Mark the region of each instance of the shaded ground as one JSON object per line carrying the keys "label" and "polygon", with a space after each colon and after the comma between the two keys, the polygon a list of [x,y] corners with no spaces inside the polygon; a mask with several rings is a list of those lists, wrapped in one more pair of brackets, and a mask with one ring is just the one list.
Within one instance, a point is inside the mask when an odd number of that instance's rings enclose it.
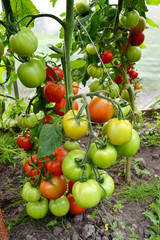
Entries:
{"label": "shaded ground", "polygon": [[[151,202],[145,202],[143,199],[138,202],[132,201],[128,201],[116,194],[118,190],[125,187],[124,176],[123,171],[124,167],[122,163],[118,160],[115,166],[109,169],[108,172],[113,178],[115,182],[115,194],[106,201],[101,204],[100,202],[97,207],[89,209],[85,212],[74,216],[68,213],[66,217],[62,218],[58,218],[49,213],[45,219],[36,221],[28,217],[25,213],[25,205],[20,196],[21,182],[24,177],[24,174],[22,166],[18,165],[14,167],[6,164],[0,166],[0,201],[3,217],[7,226],[9,235],[11,240],[54,240],[52,239],[65,240],[69,239],[73,240],[84,239],[99,240],[122,239],[126,240],[135,239],[144,240],[145,238],[149,238],[149,229],[151,225],[150,219],[141,213],[150,210],[149,206]],[[142,158],[140,162],[136,160],[132,162],[138,162],[138,165],[132,164],[132,180],[136,182],[143,180],[150,182],[153,176],[160,176],[160,148],[153,146],[150,147],[141,145],[140,149],[136,155],[136,159]],[[148,170],[151,174],[144,174],[144,170]],[[83,140],[84,145],[86,144],[84,138]]]}

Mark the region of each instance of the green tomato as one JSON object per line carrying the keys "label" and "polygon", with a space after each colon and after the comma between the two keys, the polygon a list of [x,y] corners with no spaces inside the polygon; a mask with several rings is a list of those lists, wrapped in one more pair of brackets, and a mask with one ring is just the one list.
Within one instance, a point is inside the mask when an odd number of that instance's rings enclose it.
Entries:
{"label": "green tomato", "polygon": [[132,136],[131,140],[127,143],[123,145],[119,146],[116,147],[118,154],[118,155],[127,157],[131,157],[131,156],[135,155],[139,148],[140,144],[140,138],[136,130],[132,129]]}
{"label": "green tomato", "polygon": [[0,58],[3,56],[4,52],[4,45],[1,39],[0,40]]}
{"label": "green tomato", "polygon": [[110,97],[113,98],[117,98],[119,95],[120,91],[119,86],[115,83],[114,82],[114,87],[112,84],[108,85],[109,86],[105,89],[109,92],[110,92]]}
{"label": "green tomato", "polygon": [[36,37],[32,31],[28,28],[24,27],[19,32],[15,34],[10,36],[9,42],[11,49],[20,56],[24,57],[27,56],[31,56],[36,50],[38,45],[38,41]]}
{"label": "green tomato", "polygon": [[17,120],[18,124],[21,128],[32,128],[37,124],[38,120],[36,114],[32,113],[28,114],[24,114],[19,116]]}
{"label": "green tomato", "polygon": [[39,188],[40,187],[32,187],[31,183],[29,182],[28,182],[23,186],[22,193],[22,198],[27,201],[30,202],[34,202],[38,201],[41,197],[41,192]]}
{"label": "green tomato", "polygon": [[40,219],[46,216],[48,212],[48,200],[46,198],[42,198],[38,201],[34,202],[28,202],[26,206],[26,211],[29,216],[35,219]]}
{"label": "green tomato", "polygon": [[139,20],[139,13],[135,10],[131,10],[133,11],[122,11],[119,18],[119,21],[121,25],[127,28],[134,28],[137,24]]}
{"label": "green tomato", "polygon": [[66,196],[62,195],[64,196],[62,196],[59,198],[54,200],[50,200],[49,204],[49,208],[53,215],[58,216],[56,217],[61,217],[67,214],[68,210],[69,212],[70,205],[69,201]]}
{"label": "green tomato", "polygon": [[99,67],[94,64],[90,64],[87,68],[87,74],[93,78],[100,78],[103,74],[103,68]]}
{"label": "green tomato", "polygon": [[129,99],[129,94],[127,90],[125,89],[126,90],[122,90],[121,97],[123,99],[127,101],[129,101],[130,97]]}
{"label": "green tomato", "polygon": [[[91,43],[86,46],[86,50],[88,53],[88,54],[92,55],[96,54],[96,51],[92,43]],[[97,50],[98,52],[99,50],[99,46],[95,46]]]}
{"label": "green tomato", "polygon": [[18,67],[17,72],[19,78],[21,82],[25,87],[32,88],[36,88],[40,86],[45,80],[46,76],[46,72],[45,67],[41,60],[40,59],[32,58],[27,62],[23,63]]}
{"label": "green tomato", "polygon": [[[99,181],[98,181],[101,187],[101,198],[108,197],[110,197],[114,191],[114,182],[113,178],[109,175],[108,174],[105,170],[99,169],[98,172],[100,176],[100,177]],[[93,172],[90,176],[90,179],[92,179],[96,180],[96,177],[94,173]]]}
{"label": "green tomato", "polygon": [[83,208],[91,208],[95,206],[100,202],[101,198],[101,190],[99,185],[97,181],[93,179],[90,179],[85,182],[83,182],[77,181],[73,186],[72,190],[72,194],[74,198],[74,199],[79,206]]}
{"label": "green tomato", "polygon": [[90,159],[97,167],[102,168],[107,168],[114,164],[117,158],[117,152],[115,148],[112,144],[108,143],[106,147],[104,148],[99,148],[97,144],[96,143],[92,143],[89,152],[89,157]]}
{"label": "green tomato", "polygon": [[75,7],[76,10],[79,15],[80,13],[80,15],[87,12],[88,10],[89,12],[89,0],[76,0]]}
{"label": "green tomato", "polygon": [[126,51],[126,56],[128,61],[131,62],[136,62],[140,60],[141,58],[142,52],[141,54],[141,49],[139,47],[135,46],[129,46]]}
{"label": "green tomato", "polygon": [[72,150],[79,149],[79,143],[75,141],[67,141],[64,143],[64,147],[66,151],[71,151]]}
{"label": "green tomato", "polygon": [[96,80],[94,81],[88,86],[90,90],[90,92],[93,92],[103,90],[104,88],[103,84],[98,81],[100,80]]}
{"label": "green tomato", "polygon": [[76,149],[69,152],[67,154],[64,158],[62,162],[62,171],[65,177],[73,181],[76,181],[83,177],[82,176],[82,175],[85,177],[91,176],[90,175],[92,171],[92,168],[90,164],[88,163],[87,162],[84,167],[84,164],[81,167],[81,162],[82,164],[86,153],[84,152],[86,151]]}
{"label": "green tomato", "polygon": [[106,131],[105,135],[106,135],[110,143],[112,143],[114,145],[122,145],[129,142],[131,140],[132,136],[132,127],[131,123],[127,120],[118,120],[117,118],[113,118],[109,120],[106,126]]}

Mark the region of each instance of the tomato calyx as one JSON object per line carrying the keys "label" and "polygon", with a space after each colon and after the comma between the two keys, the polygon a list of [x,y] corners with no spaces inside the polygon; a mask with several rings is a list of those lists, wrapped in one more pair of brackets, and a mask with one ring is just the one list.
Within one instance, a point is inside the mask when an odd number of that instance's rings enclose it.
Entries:
{"label": "tomato calyx", "polygon": [[102,141],[100,142],[97,141],[95,142],[97,149],[105,149],[107,146],[107,139],[105,139],[103,143]]}

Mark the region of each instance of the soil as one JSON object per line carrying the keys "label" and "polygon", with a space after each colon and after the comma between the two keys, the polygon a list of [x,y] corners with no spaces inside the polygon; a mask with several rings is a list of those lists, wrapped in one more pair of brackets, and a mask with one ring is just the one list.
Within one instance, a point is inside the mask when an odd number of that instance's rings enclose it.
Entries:
{"label": "soil", "polygon": [[[128,200],[118,195],[117,192],[127,187],[124,176],[124,165],[118,160],[115,166],[107,169],[108,174],[115,180],[115,193],[108,199],[100,203],[95,207],[87,210],[85,212],[78,215],[72,215],[68,213],[65,217],[61,218],[56,217],[49,213],[43,220],[34,220],[27,216],[25,210],[25,204],[20,195],[20,193],[22,186],[22,180],[25,176],[22,166],[18,164],[15,166],[8,164],[4,164],[0,166],[0,203],[3,216],[10,240],[69,240],[87,239],[94,240],[131,240],[135,239],[142,240],[150,238],[150,233],[149,229],[152,224],[149,218],[143,214],[146,211],[151,211],[150,206],[149,205],[155,200],[147,201],[144,199],[137,201]],[[131,174],[133,183],[137,184],[141,181],[146,182],[150,182],[156,178],[159,182],[160,176],[160,148],[155,146],[146,146],[142,144],[136,155],[135,159],[141,158],[141,162],[138,166],[139,172],[137,172],[134,164],[135,160],[132,161]],[[83,137],[82,142],[84,147],[87,143],[88,139]],[[148,169],[149,174],[145,174]],[[2,238],[1,240],[8,239],[6,238]]]}

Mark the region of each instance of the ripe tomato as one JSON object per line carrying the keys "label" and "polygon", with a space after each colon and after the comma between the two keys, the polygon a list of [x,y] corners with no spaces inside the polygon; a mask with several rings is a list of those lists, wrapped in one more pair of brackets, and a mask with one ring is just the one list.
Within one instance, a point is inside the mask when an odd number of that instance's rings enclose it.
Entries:
{"label": "ripe tomato", "polygon": [[44,180],[42,178],[40,184],[40,189],[42,193],[42,195],[48,199],[56,199],[60,197],[66,192],[67,186],[67,182],[64,176],[62,175],[58,176],[53,176],[53,178],[49,181],[51,182],[47,181]]}
{"label": "ripe tomato", "polygon": [[22,198],[27,201],[30,202],[34,202],[38,201],[41,197],[41,193],[39,187],[33,187],[30,182],[26,182],[23,187],[22,192]]}
{"label": "ripe tomato", "polygon": [[[88,129],[88,124],[87,119],[84,115],[84,113],[82,113],[82,117],[77,120],[78,119],[71,119],[74,118],[74,114],[73,114],[72,110],[70,110],[64,115],[63,120],[63,128],[66,135],[67,136],[74,140],[79,139],[86,134],[86,133]],[[74,112],[76,116],[78,115],[78,111],[74,110]],[[77,121],[79,121],[79,125],[78,123]]]}
{"label": "ripe tomato", "polygon": [[40,86],[45,80],[46,76],[46,73],[44,64],[40,59],[36,58],[29,58],[31,59],[27,62],[20,64],[20,65],[17,70],[17,73],[19,78],[21,82],[25,87],[32,88],[36,88]]}
{"label": "ripe tomato", "polygon": [[127,120],[118,120],[117,118],[113,118],[109,120],[106,127],[106,134],[110,143],[112,143],[114,145],[122,145],[130,141],[132,136],[132,127],[131,123]]}
{"label": "ripe tomato", "polygon": [[108,143],[106,147],[104,148],[98,148],[96,144],[97,143],[92,143],[89,152],[89,157],[91,160],[97,167],[102,168],[107,168],[114,164],[117,158],[117,152],[115,148],[112,144]]}
{"label": "ripe tomato", "polygon": [[53,124],[52,120],[54,119],[49,115],[45,117],[44,120],[43,125],[46,124]]}
{"label": "ripe tomato", "polygon": [[47,170],[55,175],[59,175],[58,176],[63,174],[62,169],[62,162],[67,153],[68,152],[60,147],[56,149],[55,153],[53,153],[54,159],[51,159],[51,160],[47,157],[43,158],[47,161],[45,161],[45,166]]}
{"label": "ripe tomato", "polygon": [[115,81],[118,85],[122,83],[123,81],[122,76],[120,75],[118,75],[115,80]]}
{"label": "ripe tomato", "polygon": [[133,32],[131,32],[129,36],[129,40],[130,44],[134,46],[138,46],[142,44],[143,43],[145,38],[145,34],[143,32],[138,34],[137,34]]}
{"label": "ripe tomato", "polygon": [[99,97],[94,97],[90,102],[88,106],[90,115],[92,121],[95,121],[101,123],[105,122],[112,118],[112,117],[114,113],[114,111],[113,104],[109,101],[105,99],[103,99]]}
{"label": "ripe tomato", "polygon": [[100,55],[101,59],[104,64],[110,63],[113,59],[113,55],[111,51],[109,50],[107,50],[104,52],[105,53]]}
{"label": "ripe tomato", "polygon": [[74,185],[72,190],[72,194],[74,198],[74,199],[79,206],[83,208],[91,208],[97,205],[99,202],[101,198],[101,190],[99,185],[97,181],[93,179],[90,179],[85,182],[83,182],[77,181]]}
{"label": "ripe tomato", "polygon": [[[63,70],[58,67],[52,66],[50,67],[55,71],[53,71],[48,67],[46,67],[46,80],[48,81],[52,80],[57,81],[57,76],[55,75],[57,74],[62,80],[64,78],[63,71]],[[55,73],[56,72],[56,74]]]}
{"label": "ripe tomato", "polygon": [[52,214],[58,217],[61,217],[67,214],[68,210],[69,212],[70,205],[69,201],[67,197],[63,195],[63,196],[60,197],[60,198],[53,200],[55,199],[51,199],[49,203],[49,208]]}
{"label": "ripe tomato", "polygon": [[38,41],[36,37],[32,31],[28,28],[24,27],[17,33],[13,35],[9,38],[9,42],[10,46],[14,52],[18,54],[20,56],[24,57],[31,56],[36,50],[38,45]]}
{"label": "ripe tomato", "polygon": [[73,186],[75,183],[75,181],[69,180],[68,185],[69,191],[72,195],[72,190]]}
{"label": "ripe tomato", "polygon": [[132,129],[132,137],[130,141],[129,142],[125,144],[120,146],[116,146],[117,151],[118,155],[127,157],[131,157],[131,156],[135,155],[139,148],[140,144],[140,138],[136,130]]}
{"label": "ripe tomato", "polygon": [[58,103],[64,98],[65,94],[65,87],[61,84],[56,84],[51,81],[49,81],[45,84],[44,89],[44,95],[47,101],[51,102],[55,102]]}
{"label": "ripe tomato", "polygon": [[[64,97],[59,103],[56,103],[54,107],[55,107],[55,109],[56,113],[60,116],[64,116],[64,113],[66,101]],[[78,104],[76,100],[73,102],[73,110],[78,110]]]}
{"label": "ripe tomato", "polygon": [[83,208],[78,205],[75,201],[73,196],[70,192],[67,197],[68,201],[69,200],[70,205],[69,212],[72,214],[76,214],[74,215],[79,214],[83,212],[86,211],[86,208]]}
{"label": "ripe tomato", "polygon": [[[42,166],[42,161],[41,159],[37,159],[37,154],[32,155],[34,156],[29,157],[29,159],[25,161],[24,166],[24,170],[27,175],[31,177],[31,180],[35,181],[33,180],[35,180],[35,176],[39,174],[40,172],[40,170]],[[36,169],[35,167],[36,165]]]}
{"label": "ripe tomato", "polygon": [[130,70],[129,72],[129,76],[133,79],[137,78],[138,76],[138,72],[135,70]]}
{"label": "ripe tomato", "polygon": [[78,94],[79,90],[79,83],[77,82],[73,82],[72,84],[72,88],[74,95]]}
{"label": "ripe tomato", "polygon": [[137,24],[133,29],[132,27],[132,31],[136,33],[137,34],[138,34],[144,31],[146,27],[146,21],[144,17],[140,16],[139,19],[138,23]]}
{"label": "ripe tomato", "polygon": [[29,216],[35,219],[40,219],[46,216],[48,212],[48,200],[46,198],[42,198],[38,201],[34,202],[28,202],[26,206],[26,211]]}
{"label": "ripe tomato", "polygon": [[129,46],[126,51],[126,56],[128,60],[128,61],[132,62],[136,62],[140,60],[141,56],[141,49],[139,47],[135,46]]}
{"label": "ripe tomato", "polygon": [[130,11],[123,11],[120,13],[119,20],[120,24],[126,28],[134,28],[137,24],[139,20],[139,14],[136,10],[132,10]]}
{"label": "ripe tomato", "polygon": [[134,89],[139,90],[142,88],[142,85],[137,83],[137,84],[134,85]]}
{"label": "ripe tomato", "polygon": [[22,135],[18,135],[17,140],[17,145],[21,148],[22,148],[26,151],[30,150],[32,146],[31,142],[31,138],[30,133],[28,133],[24,136]]}

